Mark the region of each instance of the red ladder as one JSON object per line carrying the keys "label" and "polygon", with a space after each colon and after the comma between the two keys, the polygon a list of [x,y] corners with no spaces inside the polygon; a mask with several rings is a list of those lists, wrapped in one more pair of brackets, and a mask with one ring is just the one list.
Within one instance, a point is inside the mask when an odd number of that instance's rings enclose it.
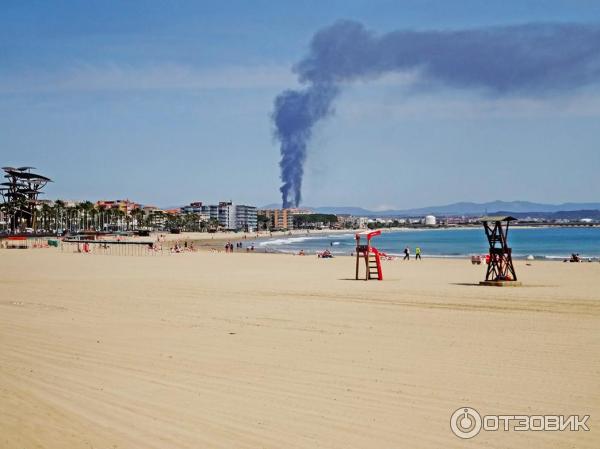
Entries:
{"label": "red ladder", "polygon": [[379,251],[374,247],[370,247],[371,251],[368,256],[368,275],[369,279],[375,279],[375,276],[379,280],[383,280],[383,277],[381,263],[381,256]]}

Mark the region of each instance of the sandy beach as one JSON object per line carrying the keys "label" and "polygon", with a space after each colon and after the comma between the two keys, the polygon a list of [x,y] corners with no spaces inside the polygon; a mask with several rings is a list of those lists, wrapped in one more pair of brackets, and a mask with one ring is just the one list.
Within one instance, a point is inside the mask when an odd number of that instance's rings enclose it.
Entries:
{"label": "sandy beach", "polygon": [[[0,448],[456,448],[600,448],[600,264],[536,262],[531,266],[515,263],[524,288],[479,287],[484,268],[462,260],[389,261],[384,264],[385,281],[353,281],[354,262],[346,257],[324,260],[306,256],[202,252],[151,257],[127,257],[61,253],[53,249],[0,251]],[[482,432],[471,440],[461,440],[450,432],[450,415],[461,406],[471,406],[482,414],[535,415],[565,414],[590,415],[588,432]]]}

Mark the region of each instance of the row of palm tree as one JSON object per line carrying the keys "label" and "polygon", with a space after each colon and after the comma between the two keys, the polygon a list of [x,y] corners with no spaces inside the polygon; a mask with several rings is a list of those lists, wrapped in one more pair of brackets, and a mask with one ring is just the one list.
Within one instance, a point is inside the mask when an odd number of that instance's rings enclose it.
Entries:
{"label": "row of palm tree", "polygon": [[202,232],[218,228],[218,221],[214,219],[208,221],[204,220],[196,213],[171,215],[159,210],[147,212],[140,208],[135,208],[128,214],[123,209],[109,208],[86,201],[73,205],[69,205],[61,200],[56,200],[52,206],[45,203],[40,206],[35,213],[34,224],[34,230],[57,233],[88,231],[133,231],[142,229],[153,230],[166,230],[176,228],[185,231],[197,231]]}

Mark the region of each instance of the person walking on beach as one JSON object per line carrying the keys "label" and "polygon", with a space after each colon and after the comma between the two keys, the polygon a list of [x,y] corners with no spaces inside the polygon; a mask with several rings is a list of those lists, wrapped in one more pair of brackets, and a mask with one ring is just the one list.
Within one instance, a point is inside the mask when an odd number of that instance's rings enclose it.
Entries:
{"label": "person walking on beach", "polygon": [[410,260],[410,250],[407,245],[407,247],[405,247],[404,252],[405,255],[403,260]]}
{"label": "person walking on beach", "polygon": [[415,260],[422,260],[421,257],[421,249],[420,247],[416,247],[415,250]]}

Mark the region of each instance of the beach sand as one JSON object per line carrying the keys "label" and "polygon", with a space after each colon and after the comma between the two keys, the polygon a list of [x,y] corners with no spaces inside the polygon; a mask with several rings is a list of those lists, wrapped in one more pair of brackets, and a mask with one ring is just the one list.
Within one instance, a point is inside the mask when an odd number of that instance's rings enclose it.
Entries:
{"label": "beach sand", "polygon": [[[524,288],[479,287],[485,268],[463,260],[392,261],[384,263],[384,282],[353,281],[354,260],[346,257],[329,260],[288,255],[192,253],[151,257],[126,257],[60,253],[53,249],[0,251],[0,448],[8,448],[428,448],[600,448],[600,263],[569,264],[553,262],[515,263]],[[482,432],[470,441],[461,440],[450,432],[450,415],[461,406],[472,406],[483,415],[588,414],[590,432]]]}
{"label": "beach sand", "polygon": [[[118,238],[121,240],[143,242],[160,242],[161,246],[165,249],[174,247],[176,243],[182,246],[186,243],[191,244],[197,249],[202,250],[214,249],[223,250],[226,243],[231,243],[242,242],[245,248],[264,240],[272,238],[286,238],[290,237],[347,234],[356,231],[345,229],[317,229],[312,230],[269,231],[247,232],[220,231],[215,233],[203,232],[182,232],[178,234],[172,234],[168,232],[154,232],[148,237],[140,237],[136,236],[124,237]],[[389,228],[383,232],[388,232],[397,231],[397,228]],[[114,237],[108,237],[109,240]]]}

